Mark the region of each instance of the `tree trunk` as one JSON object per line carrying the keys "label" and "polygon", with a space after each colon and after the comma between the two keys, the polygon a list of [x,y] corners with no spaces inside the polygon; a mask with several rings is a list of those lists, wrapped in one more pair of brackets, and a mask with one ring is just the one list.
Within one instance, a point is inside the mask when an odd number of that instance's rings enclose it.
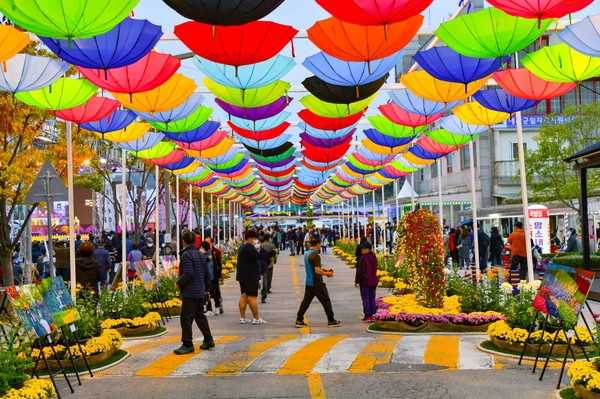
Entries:
{"label": "tree trunk", "polygon": [[2,243],[2,250],[0,253],[0,260],[2,267],[3,285],[6,287],[14,285],[14,277],[12,261],[12,248],[10,244],[6,245],[8,243]]}

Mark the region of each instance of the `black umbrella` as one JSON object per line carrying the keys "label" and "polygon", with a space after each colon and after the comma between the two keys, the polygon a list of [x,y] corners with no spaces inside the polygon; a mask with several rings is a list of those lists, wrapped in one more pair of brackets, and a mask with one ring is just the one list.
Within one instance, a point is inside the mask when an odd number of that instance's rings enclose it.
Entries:
{"label": "black umbrella", "polygon": [[258,20],[266,16],[282,4],[284,0],[162,0],[169,6],[183,16],[196,21],[212,25],[239,25]]}
{"label": "black umbrella", "polygon": [[302,82],[303,86],[313,95],[323,101],[331,103],[342,104],[350,104],[367,98],[376,93],[384,84],[388,76],[387,75],[377,80],[363,85],[351,86],[342,86],[330,84],[315,76],[309,77]]}
{"label": "black umbrella", "polygon": [[258,155],[262,157],[275,157],[281,155],[285,153],[293,147],[293,145],[291,142],[287,142],[282,145],[278,147],[270,149],[259,149],[245,145],[244,145],[247,150],[253,154]]}

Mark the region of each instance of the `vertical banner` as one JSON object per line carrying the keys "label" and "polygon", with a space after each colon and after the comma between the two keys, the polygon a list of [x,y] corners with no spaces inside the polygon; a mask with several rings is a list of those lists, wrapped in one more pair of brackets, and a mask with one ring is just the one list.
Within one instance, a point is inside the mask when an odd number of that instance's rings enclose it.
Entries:
{"label": "vertical banner", "polygon": [[534,246],[538,246],[542,249],[542,253],[550,253],[550,228],[549,211],[547,207],[542,205],[532,205],[528,207],[529,226]]}

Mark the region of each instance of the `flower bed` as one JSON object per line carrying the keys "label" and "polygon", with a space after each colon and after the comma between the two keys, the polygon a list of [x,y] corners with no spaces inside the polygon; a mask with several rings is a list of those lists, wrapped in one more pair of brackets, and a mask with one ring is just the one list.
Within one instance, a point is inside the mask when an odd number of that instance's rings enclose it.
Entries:
{"label": "flower bed", "polygon": [[339,247],[334,247],[333,249],[333,253],[339,258],[352,267],[355,267],[356,263],[356,258],[354,254],[352,253],[347,252],[343,249]]}
{"label": "flower bed", "polygon": [[223,280],[228,279],[235,269],[235,266],[237,262],[237,258],[236,256],[232,256],[222,263],[222,278]]}
{"label": "flower bed", "polygon": [[579,360],[574,362],[569,366],[567,374],[577,397],[585,399],[596,399],[600,398],[600,372],[593,362]]}
{"label": "flower bed", "polygon": [[166,301],[159,303],[148,303],[144,304],[145,308],[153,310],[160,313],[168,312],[168,315],[171,316],[179,315],[181,310],[182,302],[181,298],[173,298]]}
{"label": "flower bed", "polygon": [[130,318],[108,319],[102,321],[101,325],[102,329],[116,329],[122,336],[126,337],[139,335],[149,333],[159,329],[161,317],[158,312],[150,312],[142,317]]}
{"label": "flower bed", "polygon": [[19,388],[13,388],[7,391],[5,395],[0,398],[2,399],[47,399],[55,396],[56,392],[51,381],[46,379],[31,379],[24,382],[23,387]]}

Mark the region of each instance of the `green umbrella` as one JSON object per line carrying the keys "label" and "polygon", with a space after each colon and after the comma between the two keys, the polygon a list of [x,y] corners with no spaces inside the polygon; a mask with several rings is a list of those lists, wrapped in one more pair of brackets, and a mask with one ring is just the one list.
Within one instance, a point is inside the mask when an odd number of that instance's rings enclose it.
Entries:
{"label": "green umbrella", "polygon": [[204,164],[209,168],[211,169],[222,170],[230,169],[236,166],[242,162],[245,158],[245,154],[240,152],[235,155],[232,159],[226,162],[217,164],[208,162],[209,161],[208,159],[204,160]]}
{"label": "green umbrella", "polygon": [[356,159],[353,154],[352,154],[348,156],[347,161],[347,162],[351,163],[354,166],[361,169],[362,170],[372,173],[377,171],[381,169],[383,167],[379,165],[369,165],[362,162]]}
{"label": "green umbrella", "polygon": [[130,152],[133,156],[144,159],[153,159],[162,158],[168,155],[176,149],[176,143],[166,141],[162,141],[155,146],[145,150],[134,152]]}
{"label": "green umbrella", "polygon": [[289,83],[279,80],[262,87],[245,89],[241,89],[225,86],[218,83],[207,77],[204,82],[208,89],[217,97],[229,104],[240,107],[249,108],[255,108],[270,104],[274,102],[287,93],[291,86]]}
{"label": "green umbrella", "polygon": [[188,177],[181,177],[181,179],[187,182],[192,183],[204,180],[210,177],[213,173],[212,171],[206,168],[202,168],[196,175]]}
{"label": "green umbrella", "polygon": [[199,106],[196,110],[186,117],[175,121],[165,122],[149,121],[149,123],[159,131],[174,133],[179,133],[193,130],[199,127],[209,119],[213,111],[212,109],[204,106]]}
{"label": "green umbrella", "polygon": [[522,64],[525,68],[538,77],[544,80],[553,82],[564,83],[581,82],[596,77],[600,75],[600,58],[586,55],[575,50],[563,43],[555,45],[548,46],[527,55],[522,59]]}
{"label": "green umbrella", "polygon": [[336,184],[342,187],[349,187],[353,184],[351,183],[349,183],[342,180],[337,176],[336,175],[332,175],[331,177],[331,181],[335,182]]}
{"label": "green umbrella", "polygon": [[470,141],[474,139],[479,136],[474,136],[467,134],[455,134],[448,131],[444,129],[436,129],[438,130],[431,131],[427,133],[427,136],[439,144],[455,146],[460,146],[466,144]]}
{"label": "green umbrella", "polygon": [[381,133],[385,135],[390,136],[397,138],[412,137],[424,131],[426,126],[411,127],[397,124],[391,121],[385,117],[380,115],[374,115],[367,118],[372,126]]}
{"label": "green umbrella", "polygon": [[232,180],[228,182],[228,185],[235,188],[239,188],[247,186],[257,179],[256,175],[251,175],[246,178],[240,181]]}
{"label": "green umbrella", "polygon": [[509,15],[498,9],[489,7],[479,11],[462,15],[440,25],[436,32],[437,36],[453,50],[463,55],[478,58],[494,58],[509,55],[527,47],[543,34],[554,20],[546,19],[540,21],[533,19],[526,19]]}
{"label": "green umbrella", "polygon": [[306,96],[300,99],[300,102],[313,113],[323,117],[334,118],[340,118],[356,114],[365,110],[376,97],[377,93],[363,100],[348,104],[338,104],[325,102],[312,95]]}
{"label": "green umbrella", "polygon": [[6,0],[0,0],[0,12],[13,23],[38,35],[60,39],[79,39],[88,38],[108,32],[127,17],[138,4],[139,0]]}
{"label": "green umbrella", "polygon": [[288,150],[281,154],[274,156],[262,156],[254,153],[252,154],[252,158],[257,159],[264,162],[273,163],[279,162],[289,158],[294,154],[296,150],[295,147],[290,147]]}
{"label": "green umbrella", "polygon": [[42,109],[55,111],[60,110],[77,107],[84,104],[97,93],[97,87],[85,79],[65,78],[60,78],[51,85],[37,90],[16,93],[15,97],[28,105]]}
{"label": "green umbrella", "polygon": [[415,172],[419,170],[418,168],[409,167],[403,163],[397,160],[393,160],[390,164],[391,167],[401,172],[410,173],[411,173]]}

